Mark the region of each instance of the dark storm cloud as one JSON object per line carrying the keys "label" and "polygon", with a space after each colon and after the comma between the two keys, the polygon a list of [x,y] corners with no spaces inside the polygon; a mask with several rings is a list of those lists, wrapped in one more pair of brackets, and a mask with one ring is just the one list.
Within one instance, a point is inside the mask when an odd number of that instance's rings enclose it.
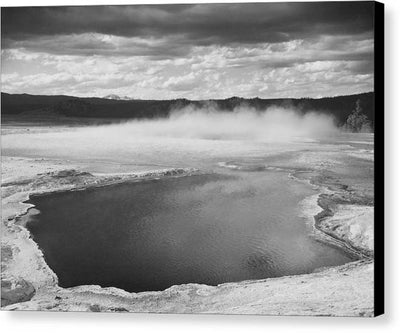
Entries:
{"label": "dark storm cloud", "polygon": [[[373,2],[325,2],[323,3],[276,3],[254,4],[217,4],[183,5],[100,6],[70,7],[44,7],[2,8],[2,40],[3,48],[19,47],[34,48],[36,41],[50,40],[55,36],[88,33],[95,33],[126,37],[136,37],[148,39],[164,39],[170,43],[169,48],[179,47],[181,52],[186,52],[188,47],[195,45],[205,46],[212,45],[231,45],[239,43],[251,44],[258,43],[274,43],[300,39],[314,38],[319,35],[352,35],[372,33],[373,21]],[[57,44],[57,53],[66,53],[79,48],[70,44]],[[56,52],[48,45],[43,45],[43,51]],[[93,45],[90,52],[96,52],[97,46]],[[158,48],[154,52],[161,52]],[[100,46],[99,53],[103,52]]]}

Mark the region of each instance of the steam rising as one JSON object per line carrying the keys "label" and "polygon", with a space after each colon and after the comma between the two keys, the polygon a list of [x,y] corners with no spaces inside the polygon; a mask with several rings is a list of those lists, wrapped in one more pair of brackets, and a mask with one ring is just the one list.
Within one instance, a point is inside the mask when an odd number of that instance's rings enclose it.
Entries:
{"label": "steam rising", "polygon": [[163,119],[132,121],[123,124],[108,126],[106,131],[112,131],[116,130],[121,134],[132,136],[146,137],[186,138],[191,139],[224,140],[277,141],[285,141],[297,138],[311,138],[319,136],[332,134],[338,130],[335,125],[332,117],[314,112],[303,114],[293,109],[273,107],[262,112],[243,107],[236,108],[233,112],[221,111],[211,107],[197,109],[188,107],[173,112],[169,118]]}
{"label": "steam rising", "polygon": [[238,108],[231,112],[222,111],[210,106],[199,109],[187,108],[174,111],[169,118],[140,120],[134,120],[118,124],[69,128],[64,127],[40,128],[33,128],[29,131],[18,131],[14,134],[2,136],[2,152],[14,156],[40,156],[80,162],[92,165],[96,164],[98,170],[115,170],[119,172],[124,168],[129,171],[136,170],[151,170],[169,167],[208,167],[222,161],[235,160],[235,161],[298,149],[295,145],[308,142],[321,137],[325,138],[337,131],[332,118],[318,113],[301,114],[295,110],[273,107],[262,112],[244,107]]}

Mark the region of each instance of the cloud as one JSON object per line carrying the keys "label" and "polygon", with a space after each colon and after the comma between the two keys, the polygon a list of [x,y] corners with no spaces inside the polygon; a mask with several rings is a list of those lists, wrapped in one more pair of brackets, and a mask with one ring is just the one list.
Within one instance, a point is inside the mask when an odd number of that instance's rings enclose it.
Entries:
{"label": "cloud", "polygon": [[187,90],[192,89],[196,87],[196,75],[192,72],[182,76],[175,76],[168,78],[168,80],[164,82],[163,87],[164,88],[168,88],[172,90]]}
{"label": "cloud", "polygon": [[2,91],[38,94],[60,94],[103,96],[112,93],[150,99],[183,98],[200,99],[229,97],[233,95],[247,97],[314,97],[370,91],[373,87],[373,2],[315,2],[311,3],[268,3],[179,5],[101,6],[63,7],[36,7],[2,8]]}
{"label": "cloud", "polygon": [[[101,42],[91,44],[85,41],[76,40],[72,36],[90,34],[96,34],[157,40],[164,39],[172,43],[169,50],[176,50],[177,45],[231,45],[237,43],[276,43],[298,39],[306,39],[317,35],[354,35],[364,33],[372,33],[373,21],[373,3],[357,2],[335,2],[317,3],[284,3],[228,4],[170,5],[104,6],[64,7],[24,7],[2,8],[2,40],[3,48],[23,47],[30,48],[36,47],[34,41],[48,47],[48,52],[67,52],[79,48],[79,43],[84,44],[86,53],[88,46],[94,51],[100,52],[111,45]],[[64,36],[65,44],[59,43],[56,51],[48,42],[55,36]],[[152,45],[140,45],[146,49],[151,49]]]}
{"label": "cloud", "polygon": [[[319,60],[325,51],[316,52],[316,60],[309,56],[306,61],[305,53],[311,53],[310,47],[303,43],[301,47],[293,49],[287,54],[281,54],[277,51],[272,53],[266,52],[267,46],[256,46],[249,50],[239,46],[235,48],[220,47],[197,47],[194,52],[183,58],[149,61],[146,57],[108,56],[55,55],[18,50],[7,50],[3,52],[3,71],[2,80],[3,91],[14,92],[25,92],[35,94],[61,94],[103,96],[113,93],[146,99],[188,98],[193,99],[224,98],[232,96],[255,97],[302,97],[307,96],[318,97],[330,94],[347,94],[373,90],[373,65],[367,60]],[[30,72],[20,70],[25,66]]]}

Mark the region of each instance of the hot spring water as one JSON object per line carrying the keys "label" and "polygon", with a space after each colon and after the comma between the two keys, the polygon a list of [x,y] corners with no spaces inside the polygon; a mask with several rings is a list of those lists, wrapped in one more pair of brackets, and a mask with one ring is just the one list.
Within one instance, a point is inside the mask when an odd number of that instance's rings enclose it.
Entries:
{"label": "hot spring water", "polygon": [[308,185],[289,179],[286,172],[273,171],[263,172],[227,172],[223,174],[198,175],[121,184],[81,191],[66,192],[32,197],[30,201],[35,205],[37,214],[30,214],[28,226],[34,239],[43,251],[47,262],[57,275],[61,286],[66,287],[88,284],[117,287],[134,292],[164,289],[172,285],[188,283],[199,283],[215,285],[223,282],[265,278],[312,272],[317,267],[343,264],[351,259],[341,251],[315,241],[310,235],[310,229],[299,211],[299,202],[305,197],[314,193]]}

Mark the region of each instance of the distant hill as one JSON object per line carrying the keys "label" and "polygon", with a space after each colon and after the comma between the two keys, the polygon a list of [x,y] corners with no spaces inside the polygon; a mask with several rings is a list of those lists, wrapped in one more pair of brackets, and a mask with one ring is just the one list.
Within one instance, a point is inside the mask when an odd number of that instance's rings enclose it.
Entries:
{"label": "distant hill", "polygon": [[165,100],[125,100],[109,98],[83,98],[63,95],[51,96],[1,93],[1,106],[2,118],[7,115],[28,117],[43,114],[57,116],[83,118],[128,119],[167,117],[172,111],[188,106],[199,107],[211,103],[220,110],[231,111],[239,106],[244,105],[260,110],[273,106],[294,107],[304,113],[311,111],[317,111],[332,115],[336,118],[338,125],[344,124],[348,116],[355,107],[356,101],[360,99],[360,107],[374,126],[374,92],[359,94],[315,99],[311,98],[302,98],[264,99],[256,98],[248,99],[237,97],[233,97],[226,99],[201,100],[193,101],[185,99]]}
{"label": "distant hill", "polygon": [[114,94],[111,94],[103,97],[104,99],[119,100],[132,100],[134,99],[127,96],[122,96],[122,97],[118,95]]}

